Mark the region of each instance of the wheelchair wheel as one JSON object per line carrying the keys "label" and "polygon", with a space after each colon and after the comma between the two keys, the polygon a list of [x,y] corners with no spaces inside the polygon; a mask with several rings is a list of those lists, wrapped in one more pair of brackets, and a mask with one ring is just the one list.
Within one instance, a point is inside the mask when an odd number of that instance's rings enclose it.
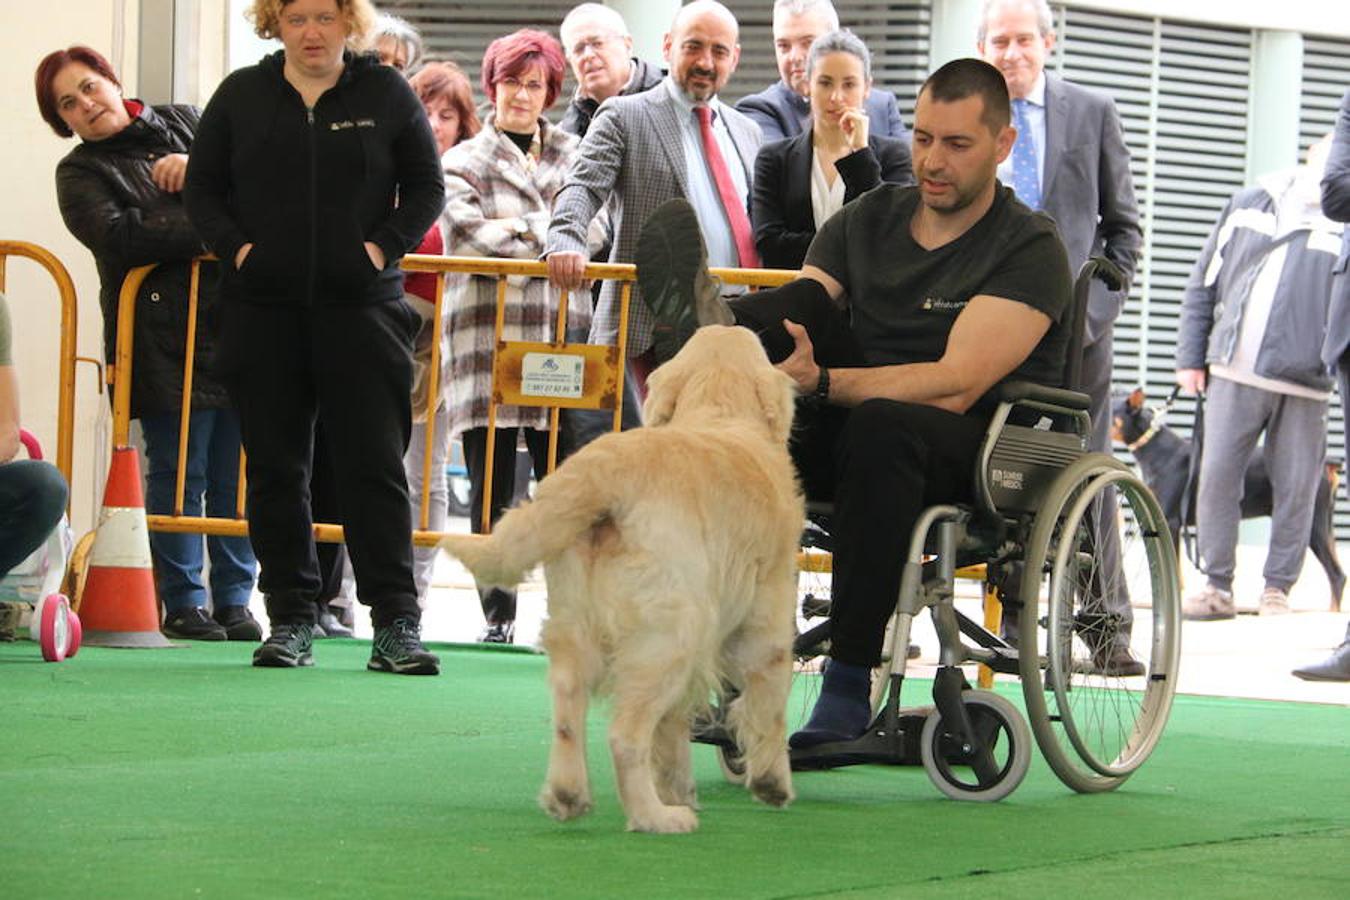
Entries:
{"label": "wheelchair wheel", "polygon": [[991,802],[1003,799],[1021,783],[1030,765],[1032,738],[1026,722],[1013,704],[998,694],[979,690],[963,692],[962,699],[975,731],[990,747],[993,758],[993,771],[979,772],[972,765],[971,756],[946,732],[941,714],[935,709],[925,720],[920,739],[920,751],[924,770],[937,788],[950,799]]}
{"label": "wheelchair wheel", "polygon": [[[1128,468],[1110,456],[1093,453],[1079,459],[1060,474],[1036,516],[1026,551],[1026,576],[1022,589],[1022,651],[1019,662],[1027,715],[1043,755],[1062,782],[1080,793],[1115,789],[1149,757],[1165,726],[1175,692],[1180,648],[1180,593],[1175,554],[1164,516],[1151,492]],[[1136,622],[1131,648],[1143,671],[1133,672],[1112,659],[1113,641],[1122,623],[1119,613],[1108,609],[1107,599],[1126,595],[1134,608],[1149,607],[1148,620]],[[1094,531],[1101,503],[1121,537],[1121,570],[1109,573],[1095,549]],[[1028,642],[1035,635],[1035,653]]]}

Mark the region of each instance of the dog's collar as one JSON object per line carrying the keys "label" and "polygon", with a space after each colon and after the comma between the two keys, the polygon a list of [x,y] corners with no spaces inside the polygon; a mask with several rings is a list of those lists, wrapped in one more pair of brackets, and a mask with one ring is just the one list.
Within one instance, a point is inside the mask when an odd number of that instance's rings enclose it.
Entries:
{"label": "dog's collar", "polygon": [[1127,449],[1132,453],[1146,445],[1151,441],[1162,428],[1162,424],[1156,416],[1148,428],[1138,439],[1126,445]]}
{"label": "dog's collar", "polygon": [[1141,436],[1133,442],[1126,444],[1127,449],[1132,453],[1150,442],[1164,426],[1166,416],[1173,406],[1180,392],[1180,385],[1175,385],[1163,405],[1152,408],[1152,418],[1149,426]]}

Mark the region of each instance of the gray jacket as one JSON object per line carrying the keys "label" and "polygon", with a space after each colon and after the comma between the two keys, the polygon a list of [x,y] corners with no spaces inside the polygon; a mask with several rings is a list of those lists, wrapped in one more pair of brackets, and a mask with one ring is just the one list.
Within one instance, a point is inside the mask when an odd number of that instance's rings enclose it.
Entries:
{"label": "gray jacket", "polygon": [[1289,185],[1293,171],[1262,179],[1257,186],[1239,191],[1230,201],[1212,231],[1192,271],[1183,300],[1177,351],[1177,369],[1202,368],[1211,363],[1228,364],[1235,353],[1248,300],[1266,257],[1280,245],[1289,247],[1255,365],[1256,375],[1328,391],[1333,384],[1320,353],[1326,328],[1332,274],[1340,249],[1343,226],[1319,215],[1283,235],[1276,236],[1276,197]]}

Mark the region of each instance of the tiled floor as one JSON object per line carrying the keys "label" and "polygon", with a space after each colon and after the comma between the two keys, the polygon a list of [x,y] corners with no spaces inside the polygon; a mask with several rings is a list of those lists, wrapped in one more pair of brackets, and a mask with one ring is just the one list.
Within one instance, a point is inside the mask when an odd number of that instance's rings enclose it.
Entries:
{"label": "tiled floor", "polygon": [[[1321,568],[1310,554],[1301,579],[1291,594],[1292,614],[1270,618],[1245,613],[1230,621],[1183,623],[1180,691],[1186,693],[1341,704],[1350,707],[1350,683],[1310,683],[1291,676],[1291,669],[1325,658],[1343,639],[1350,614],[1350,597],[1343,613],[1329,613],[1329,590]],[[474,641],[483,624],[477,597],[466,571],[447,555],[438,560],[428,608],[424,616],[424,637],[432,641]],[[1254,609],[1263,584],[1261,575],[1264,547],[1240,546],[1238,577],[1235,587],[1239,606]],[[524,584],[520,594],[516,642],[533,644],[545,613],[545,597],[541,581]],[[915,624],[914,639],[924,651],[913,670],[918,675],[935,659],[938,641],[925,615]],[[979,618],[979,599],[972,584],[969,595],[957,601],[967,613]],[[1203,577],[1187,566],[1183,581],[1192,591],[1203,585]],[[1147,634],[1147,610],[1137,611],[1136,635]],[[358,608],[358,636],[371,633],[362,607]],[[464,519],[457,522],[467,531]]]}

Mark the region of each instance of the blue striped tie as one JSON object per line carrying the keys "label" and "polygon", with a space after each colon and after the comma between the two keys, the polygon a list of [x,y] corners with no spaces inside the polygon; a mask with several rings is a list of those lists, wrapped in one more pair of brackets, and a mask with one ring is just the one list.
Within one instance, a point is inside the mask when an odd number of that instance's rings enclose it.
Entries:
{"label": "blue striped tie", "polygon": [[1033,209],[1040,209],[1041,197],[1038,155],[1026,112],[1027,100],[1016,98],[1013,102],[1013,124],[1017,132],[1017,137],[1012,152],[1012,164],[1011,185],[1018,197],[1024,204]]}

